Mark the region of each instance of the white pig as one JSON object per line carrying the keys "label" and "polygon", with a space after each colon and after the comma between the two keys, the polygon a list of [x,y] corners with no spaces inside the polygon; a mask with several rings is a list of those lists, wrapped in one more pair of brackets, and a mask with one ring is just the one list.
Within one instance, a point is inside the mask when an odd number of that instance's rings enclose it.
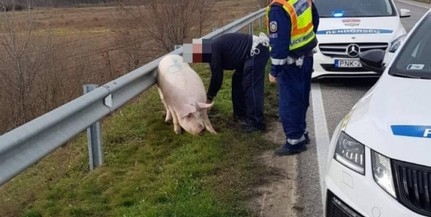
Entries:
{"label": "white pig", "polygon": [[158,68],[157,81],[157,85],[161,100],[166,110],[166,114],[165,123],[173,119],[174,131],[177,135],[181,133],[181,128],[190,133],[196,135],[204,131],[205,129],[212,133],[216,133],[212,126],[208,117],[207,109],[213,106],[213,104],[206,103],[206,93],[204,85],[200,77],[188,64],[183,61],[183,57],[176,55],[170,54],[163,57],[160,62]]}

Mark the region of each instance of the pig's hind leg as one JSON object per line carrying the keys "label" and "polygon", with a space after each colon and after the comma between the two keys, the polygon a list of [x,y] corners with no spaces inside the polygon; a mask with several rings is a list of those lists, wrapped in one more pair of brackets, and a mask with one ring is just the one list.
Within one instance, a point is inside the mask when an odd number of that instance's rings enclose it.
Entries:
{"label": "pig's hind leg", "polygon": [[172,120],[172,115],[164,99],[163,94],[160,88],[158,87],[157,87],[161,101],[162,102],[164,106],[166,111],[165,122],[167,122],[171,120]]}

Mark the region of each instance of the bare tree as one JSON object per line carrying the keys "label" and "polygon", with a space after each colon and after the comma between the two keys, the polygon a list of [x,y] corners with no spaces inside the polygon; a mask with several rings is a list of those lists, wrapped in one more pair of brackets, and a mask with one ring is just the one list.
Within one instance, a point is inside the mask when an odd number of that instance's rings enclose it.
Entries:
{"label": "bare tree", "polygon": [[[65,70],[66,65],[61,58],[66,54],[55,44],[54,34],[50,32],[50,29],[38,29],[33,21],[34,17],[30,7],[32,0],[26,0],[26,11],[17,11],[13,10],[7,12],[3,10],[0,14],[0,83],[1,87],[0,96],[0,103],[1,107],[0,118],[0,133],[18,126],[52,109],[70,99],[71,95],[67,93],[68,89],[63,87],[72,82],[71,77]],[[47,8],[44,14],[50,13]],[[0,0],[0,5],[5,3]],[[7,3],[15,3],[12,0]]]}
{"label": "bare tree", "polygon": [[[18,24],[17,19],[18,21],[17,15],[13,9],[11,12],[1,14],[0,30],[2,33],[0,37],[0,45],[3,50],[2,54],[3,58],[0,58],[3,67],[0,70],[0,76],[5,83],[11,110],[14,124],[15,125],[26,119],[26,116],[32,111],[28,105],[29,100],[28,99],[37,74],[38,74],[41,69],[39,57],[32,55],[35,51],[36,47],[34,41],[32,41],[33,24],[31,18],[31,12],[28,8],[28,12],[19,14],[22,16],[27,16],[24,27]],[[27,5],[30,5],[30,1],[27,1]]]}
{"label": "bare tree", "polygon": [[193,4],[195,5],[196,9],[194,9],[196,12],[195,18],[198,22],[198,28],[199,36],[201,36],[204,34],[203,30],[204,26],[206,23],[206,21],[212,18],[211,15],[211,10],[214,6],[214,1],[204,0],[194,0]]}
{"label": "bare tree", "polygon": [[131,1],[123,0],[119,2],[119,8],[128,19],[127,26],[129,32],[138,32],[142,36],[148,36],[153,40],[154,40],[166,51],[171,51],[175,45],[180,44],[195,37],[199,37],[202,35],[205,22],[208,20],[212,6],[214,5],[214,1],[206,0],[178,0],[174,1],[166,0],[147,0],[143,5],[136,5],[136,1]]}

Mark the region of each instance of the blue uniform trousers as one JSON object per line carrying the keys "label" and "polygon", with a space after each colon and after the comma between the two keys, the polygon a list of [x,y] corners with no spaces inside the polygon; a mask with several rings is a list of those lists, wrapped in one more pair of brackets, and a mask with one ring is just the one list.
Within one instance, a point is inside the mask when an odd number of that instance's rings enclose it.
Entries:
{"label": "blue uniform trousers", "polygon": [[309,99],[311,80],[311,74],[313,70],[313,56],[306,56],[304,59],[304,63],[302,67],[298,67],[295,65],[287,65],[283,66],[282,71],[277,75],[277,80],[279,91],[279,112],[284,132],[286,136],[286,139],[299,139],[303,136],[306,129],[306,115],[309,104]]}
{"label": "blue uniform trousers", "polygon": [[252,56],[248,56],[245,61],[244,67],[236,70],[235,71],[232,77],[232,99],[234,115],[251,124],[256,127],[260,127],[265,124],[264,115],[264,89],[265,69],[269,56],[268,48],[258,44],[259,53]]}

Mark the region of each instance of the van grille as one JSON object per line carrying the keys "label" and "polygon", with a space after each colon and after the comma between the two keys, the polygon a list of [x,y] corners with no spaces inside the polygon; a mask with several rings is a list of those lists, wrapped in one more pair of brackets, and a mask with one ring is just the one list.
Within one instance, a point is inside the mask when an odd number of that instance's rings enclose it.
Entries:
{"label": "van grille", "polygon": [[322,54],[326,56],[332,57],[343,58],[352,58],[348,55],[347,51],[347,47],[350,45],[354,44],[359,46],[359,53],[362,52],[373,49],[379,49],[386,50],[388,46],[388,43],[321,43],[323,44],[319,44],[319,48]]}
{"label": "van grille", "polygon": [[431,168],[414,164],[393,160],[392,162],[395,174],[395,182],[398,199],[401,203],[410,209],[420,214],[427,216],[431,216]]}

